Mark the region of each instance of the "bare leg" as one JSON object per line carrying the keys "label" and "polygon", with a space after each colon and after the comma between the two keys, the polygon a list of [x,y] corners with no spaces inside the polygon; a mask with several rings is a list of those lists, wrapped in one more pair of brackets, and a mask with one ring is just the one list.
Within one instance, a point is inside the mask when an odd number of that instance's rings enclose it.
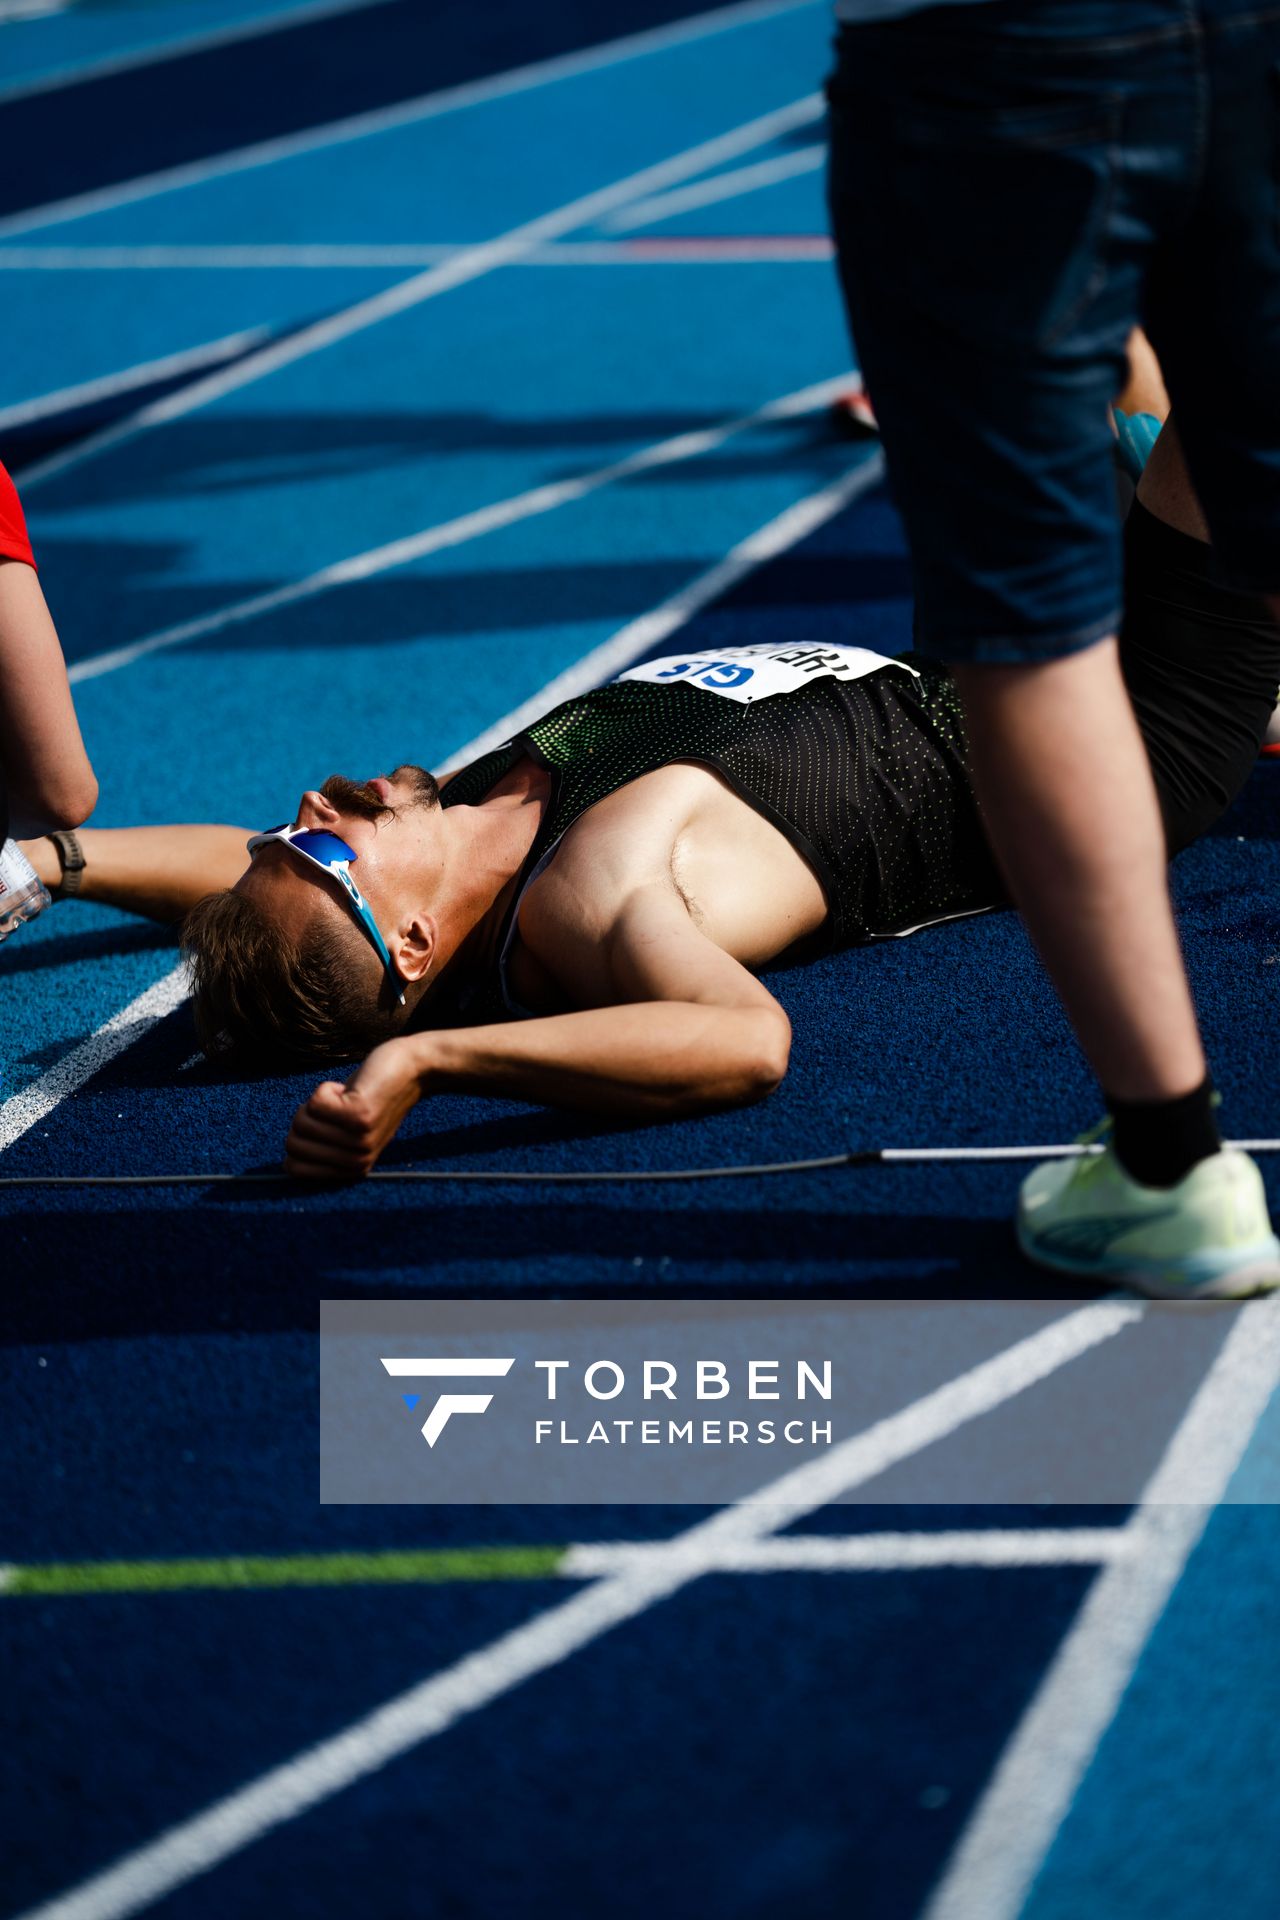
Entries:
{"label": "bare leg", "polygon": [[1164,834],[1145,750],[1121,676],[1114,640],[1039,666],[966,666],[953,669],[964,700],[974,778],[991,841],[1011,890],[1100,1083],[1108,1094],[1125,1101],[1167,1100],[1186,1094],[1205,1080],[1206,1068],[1168,896]]}
{"label": "bare leg", "polygon": [[[997,858],[1097,1076],[1108,1094],[1130,1101],[1174,1098],[1200,1085],[1206,1069],[1168,898],[1164,836],[1146,755],[1125,689],[1114,640],[1041,667],[961,667],[954,670],[965,704],[974,776]],[[1158,361],[1144,334],[1136,329],[1129,341],[1129,380],[1117,403],[1127,413],[1146,412],[1166,421],[1138,488],[1142,503],[1167,524],[1207,541],[1209,532],[1185,467]]]}
{"label": "bare leg", "polygon": [[[249,864],[245,846],[251,830],[223,825],[168,825],[118,829],[86,829],[77,834],[87,860],[77,897],[111,905],[169,924],[177,924],[196,901],[208,894],[234,885]],[[62,878],[57,849],[48,838],[22,842],[24,852],[45,885],[55,890]]]}

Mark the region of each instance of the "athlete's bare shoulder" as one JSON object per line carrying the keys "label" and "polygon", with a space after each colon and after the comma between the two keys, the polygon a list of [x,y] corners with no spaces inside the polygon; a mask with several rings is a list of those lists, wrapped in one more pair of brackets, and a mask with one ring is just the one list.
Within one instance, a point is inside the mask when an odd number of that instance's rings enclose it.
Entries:
{"label": "athlete's bare shoulder", "polygon": [[674,765],[640,777],[594,805],[567,831],[521,901],[517,925],[519,941],[530,961],[580,1005],[611,1003],[616,997],[616,936],[630,906],[640,894],[663,894],[680,904],[673,876],[673,856],[697,799],[696,768]]}
{"label": "athlete's bare shoulder", "polygon": [[517,932],[530,955],[579,999],[610,1000],[620,978],[632,977],[636,929],[654,924],[654,914],[636,915],[636,902],[645,901],[669,928],[682,921],[749,968],[762,965],[823,924],[828,906],[813,870],[786,838],[727,785],[720,775],[695,763],[681,761],[642,776],[591,808],[568,832],[522,901]]}

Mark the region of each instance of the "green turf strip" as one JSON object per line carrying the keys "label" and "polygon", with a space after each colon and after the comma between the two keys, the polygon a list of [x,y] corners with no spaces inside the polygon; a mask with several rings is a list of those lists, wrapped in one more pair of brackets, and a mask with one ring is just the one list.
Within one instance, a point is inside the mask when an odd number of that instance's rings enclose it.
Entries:
{"label": "green turf strip", "polygon": [[198,1589],[258,1589],[278,1587],[469,1582],[547,1578],[557,1575],[566,1550],[562,1547],[507,1547],[233,1557],[144,1561],[108,1561],[16,1566],[0,1570],[0,1595],[13,1596],[136,1593]]}

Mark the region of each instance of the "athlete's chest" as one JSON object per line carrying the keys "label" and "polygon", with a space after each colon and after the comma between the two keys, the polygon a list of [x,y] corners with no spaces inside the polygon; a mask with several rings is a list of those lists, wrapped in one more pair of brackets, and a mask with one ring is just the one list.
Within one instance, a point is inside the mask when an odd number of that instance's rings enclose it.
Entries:
{"label": "athlete's chest", "polygon": [[533,1011],[550,1011],[564,1005],[611,1004],[616,997],[617,953],[614,932],[627,902],[646,887],[673,892],[701,933],[748,966],[761,966],[823,927],[829,906],[812,867],[779,827],[761,815],[709,768],[679,762],[640,778],[585,813],[554,848],[521,897],[507,958],[507,982],[512,995]]}

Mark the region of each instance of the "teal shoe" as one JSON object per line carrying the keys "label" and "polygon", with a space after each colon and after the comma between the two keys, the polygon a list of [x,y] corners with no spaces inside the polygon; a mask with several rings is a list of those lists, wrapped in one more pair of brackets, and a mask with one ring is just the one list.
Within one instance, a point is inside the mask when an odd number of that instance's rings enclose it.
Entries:
{"label": "teal shoe", "polygon": [[1048,1162],[1036,1168],[1021,1185],[1017,1223],[1018,1243],[1029,1259],[1049,1269],[1122,1285],[1157,1298],[1241,1298],[1280,1286],[1280,1243],[1272,1229],[1260,1172],[1248,1154],[1225,1148],[1194,1166],[1180,1182],[1169,1188],[1147,1188],[1128,1177],[1108,1145],[1102,1152]]}

